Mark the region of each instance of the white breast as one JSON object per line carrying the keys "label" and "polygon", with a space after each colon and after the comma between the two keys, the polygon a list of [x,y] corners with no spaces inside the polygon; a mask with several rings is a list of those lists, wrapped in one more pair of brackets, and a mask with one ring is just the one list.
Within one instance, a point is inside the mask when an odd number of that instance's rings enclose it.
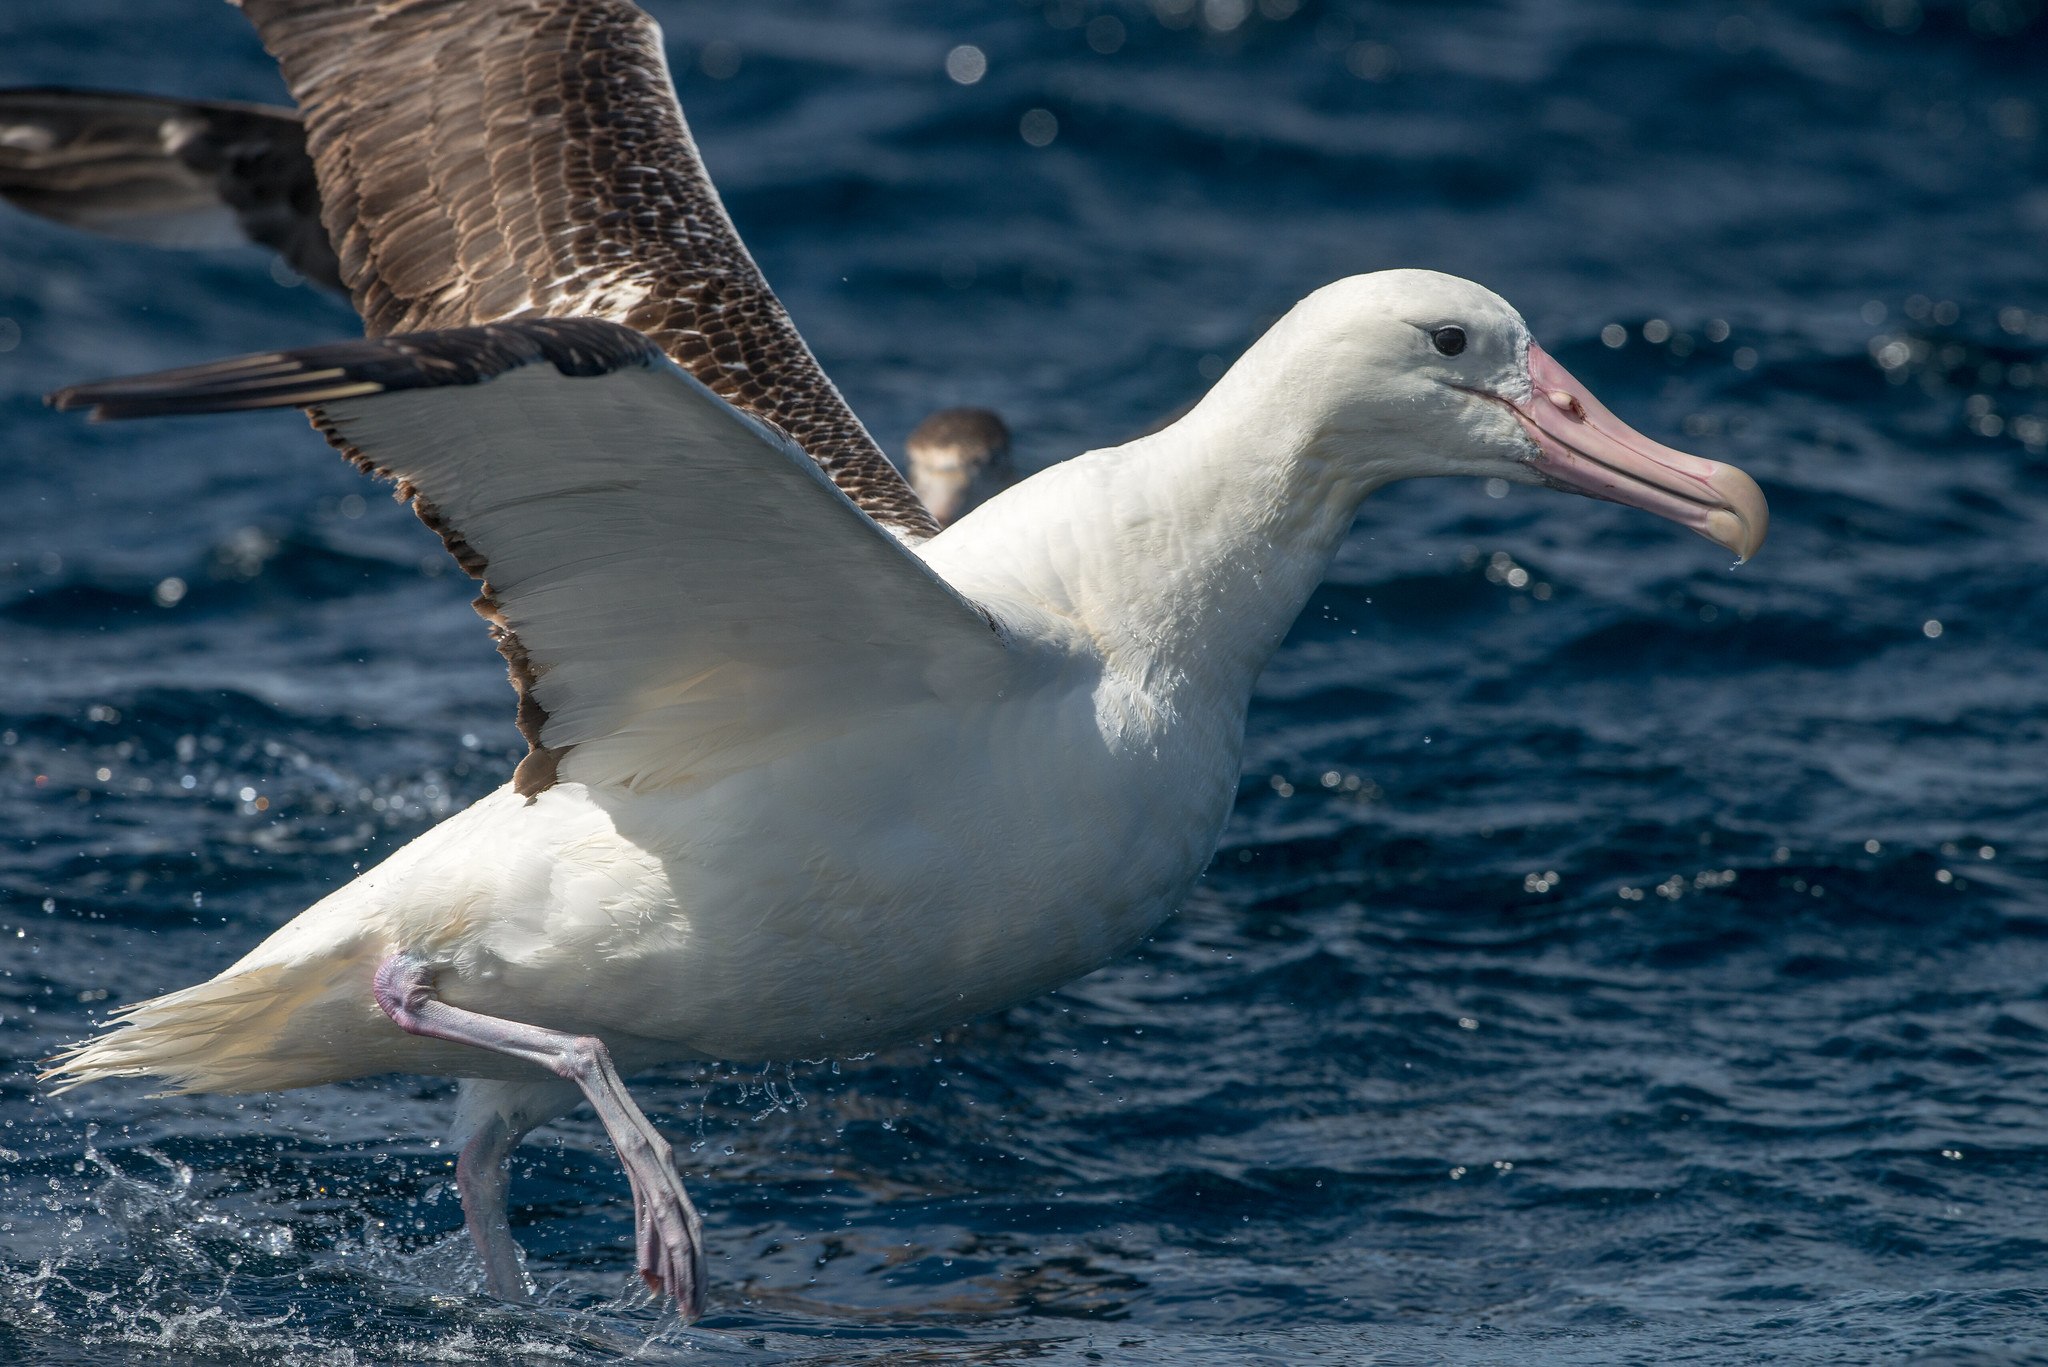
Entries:
{"label": "white breast", "polygon": [[1205,863],[1234,794],[1241,718],[1162,731],[1126,683],[1075,663],[1028,696],[1003,699],[976,716],[923,708],[702,788],[633,795],[563,783],[531,804],[504,789],[421,839],[363,879],[300,920],[304,934],[335,915],[384,924],[391,938],[449,963],[441,988],[456,1005],[613,1039],[629,1067],[671,1056],[764,1059],[825,1056],[874,1047],[1035,996],[1124,952],[1173,910]]}

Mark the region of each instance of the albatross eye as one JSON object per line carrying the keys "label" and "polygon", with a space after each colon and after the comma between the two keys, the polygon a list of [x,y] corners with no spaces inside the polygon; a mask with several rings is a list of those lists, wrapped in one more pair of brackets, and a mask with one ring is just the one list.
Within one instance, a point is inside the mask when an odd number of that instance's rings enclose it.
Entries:
{"label": "albatross eye", "polygon": [[1452,356],[1460,354],[1466,347],[1467,339],[1464,330],[1457,326],[1445,326],[1434,331],[1431,335],[1431,339],[1436,349],[1443,355]]}

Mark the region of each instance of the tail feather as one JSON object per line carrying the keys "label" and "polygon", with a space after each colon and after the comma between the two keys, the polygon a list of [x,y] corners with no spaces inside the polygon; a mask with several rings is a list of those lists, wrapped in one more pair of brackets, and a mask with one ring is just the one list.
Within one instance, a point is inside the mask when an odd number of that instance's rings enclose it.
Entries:
{"label": "tail feather", "polygon": [[332,960],[322,963],[275,963],[232,971],[207,982],[120,1009],[102,1034],[66,1049],[51,1059],[40,1080],[55,1083],[54,1094],[102,1079],[152,1076],[165,1080],[164,1094],[255,1092],[308,1086],[379,1071],[378,1049],[342,1039],[359,1034],[369,1002],[366,975],[343,971]]}

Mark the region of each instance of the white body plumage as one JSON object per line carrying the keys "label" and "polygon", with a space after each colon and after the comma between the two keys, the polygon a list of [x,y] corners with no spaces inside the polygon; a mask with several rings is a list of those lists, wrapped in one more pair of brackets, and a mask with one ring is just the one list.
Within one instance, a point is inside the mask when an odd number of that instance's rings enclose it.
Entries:
{"label": "white body plumage", "polygon": [[1401,477],[1460,474],[1549,483],[1652,508],[1746,555],[1764,536],[1763,498],[1741,472],[1661,447],[1627,428],[1532,342],[1514,310],[1480,286],[1425,271],[1393,271],[1341,281],[1307,298],[1255,345],[1193,411],[1160,433],[1045,470],[915,546],[878,527],[785,434],[733,408],[627,329],[570,320],[257,357],[60,394],[111,415],[301,402],[353,460],[393,478],[487,589],[479,607],[501,632],[533,750],[513,781],[299,916],[214,980],[142,1004],[58,1062],[68,1082],[149,1073],[189,1090],[260,1091],[393,1070],[465,1076],[465,1206],[496,1287],[517,1284],[495,1173],[517,1133],[587,1097],[615,1137],[641,1209],[642,1272],[693,1309],[701,1297],[701,1242],[679,1180],[603,1054],[627,1070],[669,1058],[811,1058],[868,1048],[1026,999],[1090,970],[1134,944],[1177,905],[1208,859],[1234,796],[1251,687],[1321,578],[1366,494]]}

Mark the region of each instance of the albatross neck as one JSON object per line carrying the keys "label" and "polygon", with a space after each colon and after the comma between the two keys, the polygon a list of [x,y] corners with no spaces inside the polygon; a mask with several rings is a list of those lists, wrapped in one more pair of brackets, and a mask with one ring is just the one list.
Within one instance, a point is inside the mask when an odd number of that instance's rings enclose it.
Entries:
{"label": "albatross neck", "polygon": [[1186,417],[1132,449],[1124,477],[1141,494],[1143,507],[1112,503],[1113,527],[1102,527],[1120,553],[1127,598],[1114,634],[1130,644],[1130,660],[1152,687],[1199,682],[1246,695],[1319,584],[1366,496],[1382,483],[1368,464],[1347,456],[1293,387],[1248,356]]}
{"label": "albatross neck", "polygon": [[1080,626],[1111,668],[1166,705],[1194,693],[1241,707],[1258,675],[1321,580],[1365,496],[1394,476],[1384,462],[1358,458],[1359,438],[1336,438],[1316,396],[1320,386],[1264,343],[1242,359],[1190,413],[1158,433],[1055,466],[982,508],[932,545],[932,560],[948,575],[958,563],[967,592],[1021,599]]}

